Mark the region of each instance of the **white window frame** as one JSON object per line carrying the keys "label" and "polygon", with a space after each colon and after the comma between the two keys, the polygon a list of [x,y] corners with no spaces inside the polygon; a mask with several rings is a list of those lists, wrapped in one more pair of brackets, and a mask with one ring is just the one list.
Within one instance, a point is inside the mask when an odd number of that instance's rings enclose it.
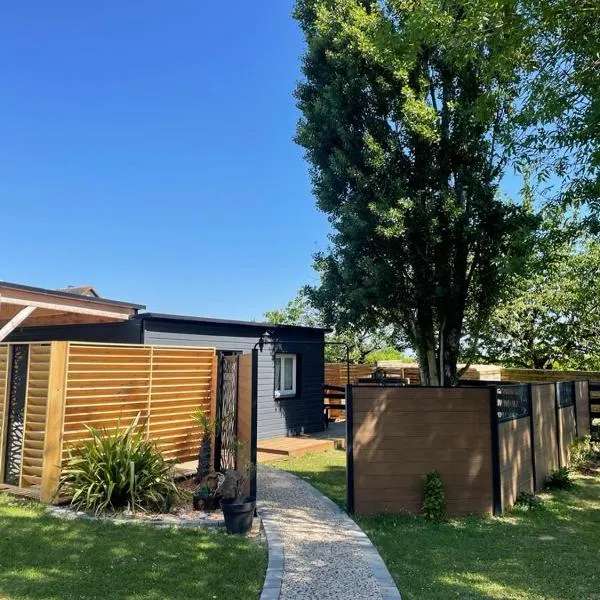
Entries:
{"label": "white window frame", "polygon": [[[275,356],[275,361],[281,360],[279,372],[279,381],[275,381],[275,398],[283,398],[296,396],[297,390],[297,355],[289,353],[277,353]],[[292,358],[292,390],[283,390],[284,378],[284,370],[283,366],[284,360]],[[277,375],[277,370],[275,367],[275,378]]]}

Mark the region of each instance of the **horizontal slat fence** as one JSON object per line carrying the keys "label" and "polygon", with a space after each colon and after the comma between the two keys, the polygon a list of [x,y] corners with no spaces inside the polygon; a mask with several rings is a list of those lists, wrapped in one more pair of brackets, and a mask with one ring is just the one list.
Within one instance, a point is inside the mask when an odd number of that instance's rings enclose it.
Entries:
{"label": "horizontal slat fence", "polygon": [[372,385],[351,386],[348,393],[348,508],[360,514],[374,514],[380,512],[419,512],[421,508],[424,476],[434,468],[439,472],[444,483],[449,514],[458,515],[474,512],[500,513],[511,507],[521,492],[531,493],[544,487],[547,475],[559,466],[569,466],[570,446],[575,438],[589,434],[589,420],[577,419],[590,408],[587,382],[571,382],[543,384],[504,384],[481,387],[468,386],[451,388],[427,387],[399,387]]}
{"label": "horizontal slat fence", "polygon": [[[150,439],[154,440],[164,457],[181,462],[193,459],[197,456],[200,432],[192,417],[193,412],[200,409],[213,413],[216,395],[216,353],[214,348],[79,343],[80,342],[29,343],[29,357],[20,481],[20,487],[38,489],[42,500],[47,502],[53,499],[60,474],[71,449],[90,437],[87,427],[104,428],[126,427],[139,417],[139,425]],[[4,444],[11,344],[0,345],[0,465],[4,465]]]}
{"label": "horizontal slat fence", "polygon": [[160,346],[117,346],[70,343],[67,355],[63,459],[67,460],[69,448],[90,437],[85,425],[100,428],[110,428],[130,425],[139,414],[141,426],[145,428],[149,437],[155,441],[165,457],[183,461],[192,459],[198,454],[199,430],[191,415],[196,409],[211,410],[211,394],[215,391],[212,379],[215,349]]}

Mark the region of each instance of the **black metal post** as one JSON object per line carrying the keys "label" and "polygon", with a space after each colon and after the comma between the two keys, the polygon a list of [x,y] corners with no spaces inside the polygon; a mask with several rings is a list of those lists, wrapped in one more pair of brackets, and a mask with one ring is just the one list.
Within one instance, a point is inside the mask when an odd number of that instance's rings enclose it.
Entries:
{"label": "black metal post", "polygon": [[352,385],[348,384],[346,387],[346,472],[346,498],[347,510],[349,514],[353,514],[355,506],[354,471],[353,436],[353,394]]}
{"label": "black metal post", "polygon": [[252,373],[251,402],[251,429],[250,452],[251,473],[250,482],[250,496],[256,498],[257,490],[257,404],[258,390],[257,386],[258,366],[258,349],[252,349],[252,365],[251,369]]}
{"label": "black metal post", "polygon": [[499,434],[497,396],[497,387],[490,387],[490,416],[491,438],[492,479],[493,507],[493,514],[498,515],[502,513],[501,482],[499,451]]}

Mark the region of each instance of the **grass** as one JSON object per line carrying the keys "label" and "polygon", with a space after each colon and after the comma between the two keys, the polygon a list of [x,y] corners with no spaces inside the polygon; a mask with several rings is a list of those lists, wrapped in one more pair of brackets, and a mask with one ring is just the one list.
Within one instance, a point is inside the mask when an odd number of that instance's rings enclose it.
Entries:
{"label": "grass", "polygon": [[45,600],[100,599],[139,600],[220,599],[229,598],[244,599],[257,598],[262,588],[266,566],[266,549],[260,544],[240,537],[207,530],[160,529],[147,525],[116,525],[108,523],[78,520],[68,521],[48,515],[43,507],[37,504],[0,495],[0,598],[8,600]]}
{"label": "grass", "polygon": [[[574,489],[544,495],[543,509],[528,511],[516,509],[503,517],[454,519],[442,524],[429,523],[419,517],[396,516],[358,517],[357,521],[370,537],[384,559],[405,600],[445,600],[452,598],[469,600],[600,600],[600,573],[596,567],[600,556],[600,475],[592,477],[577,476]],[[277,467],[292,472],[305,479],[343,506],[345,491],[345,454],[339,450],[272,463]]]}

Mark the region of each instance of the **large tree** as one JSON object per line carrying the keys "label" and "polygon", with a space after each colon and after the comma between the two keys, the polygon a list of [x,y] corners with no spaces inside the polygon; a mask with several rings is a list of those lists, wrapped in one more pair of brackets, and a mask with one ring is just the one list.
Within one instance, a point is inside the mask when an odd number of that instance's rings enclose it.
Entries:
{"label": "large tree", "polygon": [[509,148],[511,112],[519,92],[520,78],[530,55],[526,25],[517,10],[517,2],[509,0],[379,0],[299,0],[294,13],[308,41],[303,66],[304,80],[297,88],[298,105],[303,115],[298,127],[297,142],[305,148],[318,207],[328,214],[333,230],[330,249],[315,259],[323,282],[311,294],[330,322],[342,324],[360,319],[373,327],[383,324],[402,330],[419,361],[422,383],[433,385],[457,383],[457,364],[466,311],[473,315],[472,332],[485,323],[507,278],[518,267],[529,222],[519,207],[500,197],[498,190]]}
{"label": "large tree", "polygon": [[[334,330],[327,336],[325,350],[325,358],[327,362],[343,362],[348,359],[354,363],[365,363],[370,355],[375,352],[390,348],[392,344],[398,345],[398,341],[395,337],[391,328],[380,328],[373,330],[368,330],[355,324],[347,324],[343,330]],[[299,325],[311,327],[327,327],[326,321],[321,312],[312,305],[306,290],[301,289],[294,298],[281,308],[265,312],[264,316],[270,323]],[[403,357],[398,350],[394,356],[393,350],[388,350],[386,357],[398,358]]]}
{"label": "large tree", "polygon": [[568,206],[586,205],[593,210],[587,212],[587,219],[597,226],[597,215],[600,210],[600,3],[596,0],[522,0],[520,8],[527,19],[534,51],[532,68],[523,83],[522,93],[515,119],[521,127],[521,135],[515,138],[514,148],[539,177],[546,187],[550,183],[552,200],[558,200]]}
{"label": "large tree", "polygon": [[515,278],[484,328],[477,347],[477,359],[507,366],[544,369],[558,368],[595,369],[600,368],[600,295],[597,290],[600,277],[600,241],[581,232],[579,225],[571,216],[566,218],[554,206],[547,210],[543,225],[537,235],[527,274]]}

